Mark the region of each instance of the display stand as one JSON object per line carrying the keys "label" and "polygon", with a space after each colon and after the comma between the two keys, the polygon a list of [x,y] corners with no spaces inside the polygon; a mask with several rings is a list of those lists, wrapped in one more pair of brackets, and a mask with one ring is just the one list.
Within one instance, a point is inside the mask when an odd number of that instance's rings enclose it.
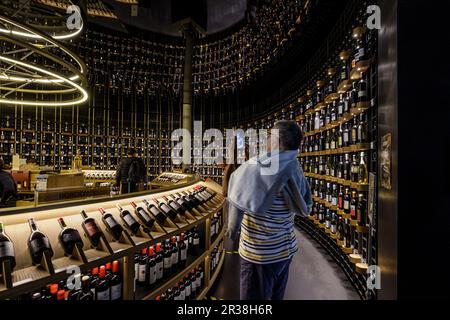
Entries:
{"label": "display stand", "polygon": [[51,257],[50,251],[46,250],[43,253],[40,264],[37,266],[45,270],[51,275],[55,274],[55,270],[52,262]]}

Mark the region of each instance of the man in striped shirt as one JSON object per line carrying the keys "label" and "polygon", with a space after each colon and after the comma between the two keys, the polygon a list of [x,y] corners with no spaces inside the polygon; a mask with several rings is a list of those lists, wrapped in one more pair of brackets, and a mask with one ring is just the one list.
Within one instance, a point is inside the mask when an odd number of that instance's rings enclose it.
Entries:
{"label": "man in striped shirt", "polygon": [[[277,139],[279,147],[270,151],[267,155],[252,162],[248,161],[232,174],[228,189],[229,218],[227,234],[231,239],[237,239],[240,235],[239,244],[239,252],[241,259],[240,286],[240,295],[242,300],[279,300],[283,299],[288,278],[289,266],[293,256],[298,251],[294,228],[294,218],[296,214],[306,216],[310,213],[312,205],[310,188],[297,159],[302,133],[298,125],[293,121],[278,121],[274,126],[271,132],[271,139]],[[277,160],[278,170],[273,175],[261,174],[262,170]]]}

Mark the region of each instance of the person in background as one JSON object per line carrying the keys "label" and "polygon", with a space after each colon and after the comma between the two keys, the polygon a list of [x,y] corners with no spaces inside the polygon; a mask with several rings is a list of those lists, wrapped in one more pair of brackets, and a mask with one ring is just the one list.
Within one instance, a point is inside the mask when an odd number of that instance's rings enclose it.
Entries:
{"label": "person in background", "polygon": [[[268,140],[278,139],[279,143],[278,150],[272,150],[268,142],[268,153],[243,164],[231,175],[228,190],[229,216],[227,232],[227,236],[232,239],[239,239],[239,254],[241,258],[240,283],[240,292],[241,300],[279,300],[283,299],[289,272],[289,268],[292,258],[298,249],[294,229],[294,221],[295,215],[308,216],[312,208],[312,200],[310,188],[297,159],[302,133],[296,122],[283,120],[276,122]],[[278,161],[278,170],[274,173],[263,172],[263,168],[271,167],[272,161]]]}
{"label": "person in background", "polygon": [[127,158],[121,160],[116,172],[116,186],[121,188],[121,193],[130,193],[138,191],[143,184],[147,182],[147,170],[145,165],[142,159],[138,157],[137,152],[133,149],[129,149],[127,154]]}
{"label": "person in background", "polygon": [[0,206],[15,206],[15,202],[17,198],[17,187],[15,182],[11,174],[3,169],[5,166],[4,161],[1,157],[0,160]]}

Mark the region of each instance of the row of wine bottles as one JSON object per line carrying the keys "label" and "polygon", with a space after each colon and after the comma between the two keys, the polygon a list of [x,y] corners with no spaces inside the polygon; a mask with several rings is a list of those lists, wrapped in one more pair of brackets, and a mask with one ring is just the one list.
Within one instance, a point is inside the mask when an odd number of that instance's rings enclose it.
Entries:
{"label": "row of wine bottles", "polygon": [[321,183],[315,179],[310,179],[311,189],[314,196],[329,203],[333,207],[335,207],[351,217],[351,220],[358,221],[359,226],[366,226],[367,222],[367,192],[361,192],[333,183]]}
{"label": "row of wine bottles", "polygon": [[211,252],[210,259],[210,266],[211,274],[215,274],[214,273],[219,263],[223,247],[223,240],[221,240],[214,248]]}
{"label": "row of wine bottles", "polygon": [[323,156],[300,158],[300,162],[305,173],[310,173],[326,176],[334,177],[356,183],[367,184],[368,182],[368,168],[366,162],[366,155],[364,151],[360,153],[355,153],[351,156],[352,154]]}
{"label": "row of wine bottles", "polygon": [[122,273],[120,269],[119,261],[116,260],[111,263],[107,263],[98,267],[93,268],[89,272],[75,275],[71,286],[76,288],[70,289],[67,280],[63,280],[58,283],[53,283],[48,285],[37,292],[34,292],[29,295],[25,295],[19,298],[25,300],[55,301],[74,300],[81,301],[104,300],[122,300],[123,296],[123,286]]}
{"label": "row of wine bottles", "polygon": [[[126,228],[133,236],[137,234],[141,231],[148,234],[153,227],[156,221],[164,226],[167,219],[174,220],[178,218],[183,220],[187,212],[194,210],[208,211],[207,204],[214,200],[216,193],[213,191],[201,186],[197,186],[190,192],[182,192],[175,195],[171,195],[172,200],[165,196],[165,202],[153,199],[153,204],[143,199],[143,203],[147,206],[147,210],[131,202],[131,204],[138,219],[133,216],[131,212],[117,205],[120,212],[120,217]],[[33,264],[37,265],[41,263],[44,253],[47,252],[49,257],[52,257],[54,253],[49,238],[42,232],[38,228],[34,218],[29,218],[28,221],[31,231],[27,244],[31,258]],[[66,255],[70,256],[74,253],[75,246],[83,246],[83,240],[78,230],[67,226],[63,218],[59,218],[58,221],[62,229],[59,235],[58,239]],[[82,209],[81,213],[83,220],[81,226],[92,247],[98,248],[104,235],[102,230],[95,219],[88,216],[86,212]],[[16,263],[13,243],[4,230],[4,225],[0,222],[0,263],[5,260],[10,261],[11,268],[14,269]],[[112,214],[100,208],[103,223],[114,240],[120,241],[123,231],[122,225],[118,223]]]}
{"label": "row of wine bottles", "polygon": [[182,279],[178,283],[178,284],[157,296],[156,295],[155,300],[194,300],[200,294],[205,283],[204,279],[204,275],[203,268],[200,266],[193,270]]}
{"label": "row of wine bottles", "polygon": [[330,130],[319,132],[313,135],[308,136],[302,141],[300,149],[303,153],[337,149],[361,143],[369,143],[368,130],[366,119],[366,115],[363,113],[358,116],[354,115],[352,121],[341,124],[338,128],[334,128]]}
{"label": "row of wine bottles", "polygon": [[134,258],[135,274],[135,292],[136,290],[136,285],[145,288],[154,288],[172,276],[178,271],[185,268],[188,260],[188,255],[197,256],[200,254],[200,243],[198,227],[194,227],[188,234],[182,233],[178,236],[174,236],[169,239],[166,239],[163,243],[159,243],[154,246],[142,249],[140,253],[136,253]]}

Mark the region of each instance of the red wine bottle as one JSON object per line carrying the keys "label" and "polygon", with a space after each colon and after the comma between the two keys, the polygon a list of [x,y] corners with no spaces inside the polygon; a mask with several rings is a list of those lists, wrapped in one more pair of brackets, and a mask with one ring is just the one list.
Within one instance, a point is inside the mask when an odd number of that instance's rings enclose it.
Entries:
{"label": "red wine bottle", "polygon": [[120,216],[129,230],[130,230],[133,235],[137,234],[140,228],[140,225],[136,220],[131,214],[128,210],[124,210],[118,203],[116,206],[119,210],[120,212]]}
{"label": "red wine bottle", "polygon": [[166,278],[170,276],[172,265],[172,252],[169,239],[166,239],[164,244],[163,253],[163,277]]}
{"label": "red wine bottle", "polygon": [[77,229],[67,227],[63,218],[59,218],[58,221],[62,229],[58,237],[58,239],[66,255],[72,255],[73,251],[73,250],[77,244],[81,245],[82,248],[83,246],[83,242],[81,237]]}
{"label": "red wine bottle", "polygon": [[180,256],[180,267],[184,269],[186,265],[187,259],[187,246],[184,238],[185,236],[183,232],[180,236],[180,240],[178,244],[179,248]]}
{"label": "red wine bottle", "polygon": [[82,223],[82,227],[86,235],[90,241],[93,247],[98,247],[100,240],[103,235],[103,233],[96,223],[95,219],[87,216],[86,212],[83,209],[80,213],[84,219]]}
{"label": "red wine bottle", "polygon": [[135,213],[140,220],[144,225],[145,226],[150,229],[153,227],[155,220],[152,218],[150,216],[142,207],[138,207],[134,202],[131,202],[131,204],[135,211]]}
{"label": "red wine bottle", "polygon": [[80,293],[79,294],[78,293],[77,300],[84,301],[90,301],[94,300],[94,295],[91,290],[90,288],[91,282],[90,276],[84,275],[81,280],[82,282],[82,288]]}
{"label": "red wine bottle", "polygon": [[147,207],[148,210],[154,215],[156,219],[160,224],[164,224],[167,218],[167,216],[157,208],[154,204],[150,203],[146,200],[143,200],[143,202]]}
{"label": "red wine bottle", "polygon": [[3,222],[0,222],[0,274],[4,273],[3,272],[3,261],[10,261],[11,271],[15,268],[16,264],[14,247],[13,243],[9,237],[5,232],[4,226]]}
{"label": "red wine bottle", "polygon": [[153,246],[149,248],[149,254],[147,262],[148,278],[148,284],[150,287],[154,286],[157,280],[157,268],[155,256],[154,252],[154,248]]}
{"label": "red wine bottle", "polygon": [[110,300],[110,286],[109,282],[106,278],[106,271],[105,266],[100,266],[99,275],[99,280],[97,285],[95,289],[95,292],[96,300]]}
{"label": "red wine bottle", "polygon": [[177,213],[166,204],[166,203],[158,201],[157,199],[153,199],[163,213],[171,219],[173,220],[177,218]]}
{"label": "red wine bottle", "polygon": [[147,249],[145,248],[143,249],[142,249],[139,261],[138,270],[138,277],[137,282],[142,285],[144,285],[146,282],[147,268],[147,257],[148,259],[147,253]]}
{"label": "red wine bottle", "polygon": [[163,196],[163,198],[166,202],[167,205],[171,208],[178,214],[182,216],[185,216],[186,212],[178,203],[173,200],[168,198],[169,197]]}
{"label": "red wine bottle", "polygon": [[110,278],[110,282],[111,300],[121,300],[122,298],[122,278],[119,272],[119,263],[116,259],[112,264],[112,274]]}
{"label": "red wine bottle", "polygon": [[106,213],[104,209],[99,207],[98,211],[102,214],[102,220],[107,229],[115,240],[117,241],[119,240],[123,230],[122,226],[118,223],[117,222],[114,217],[111,213]]}
{"label": "red wine bottle", "polygon": [[156,253],[155,257],[156,269],[156,278],[157,282],[161,280],[163,277],[164,262],[163,255],[161,251],[161,244],[159,243],[157,244],[156,245]]}
{"label": "red wine bottle", "polygon": [[179,249],[177,245],[177,239],[174,235],[171,240],[172,242],[171,248],[172,256],[172,268],[171,266],[172,272],[174,272],[178,269],[179,265],[178,266],[179,260]]}
{"label": "red wine bottle", "polygon": [[51,258],[54,254],[49,239],[45,234],[38,230],[34,218],[29,218],[28,221],[31,230],[31,234],[28,240],[28,246],[32,261],[34,265],[40,264],[44,253],[46,250],[49,254]]}

